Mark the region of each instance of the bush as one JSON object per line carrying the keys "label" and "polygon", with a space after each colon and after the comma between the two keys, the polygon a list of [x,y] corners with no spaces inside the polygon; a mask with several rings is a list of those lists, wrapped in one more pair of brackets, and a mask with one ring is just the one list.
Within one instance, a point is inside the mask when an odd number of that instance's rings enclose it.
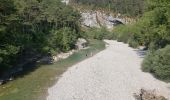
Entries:
{"label": "bush", "polygon": [[169,80],[170,78],[170,61],[169,63],[170,55],[170,45],[166,46],[165,48],[157,50],[158,51],[148,53],[148,54],[144,60],[142,64],[142,70],[146,72],[150,72],[158,78],[160,79]]}
{"label": "bush", "polygon": [[136,48],[139,47],[139,43],[138,42],[131,39],[129,39],[128,43],[130,47]]}
{"label": "bush", "polygon": [[112,39],[112,33],[108,31],[105,27],[103,27],[99,29],[98,28],[94,28],[88,29],[82,34],[87,37],[84,38],[96,39],[98,40],[107,39]]}
{"label": "bush", "polygon": [[131,32],[132,34],[131,28],[132,28],[129,24],[129,26],[124,25],[120,25],[116,27],[115,28],[113,31],[115,34],[116,39],[120,42],[128,43],[128,42],[132,35]]}
{"label": "bush", "polygon": [[154,71],[153,72],[154,66],[153,67],[155,59],[155,57],[154,59],[155,55],[155,52],[151,52],[153,53],[149,52],[146,56],[144,60],[143,61],[142,66],[142,70],[145,72],[149,72],[153,73]]}
{"label": "bush", "polygon": [[123,34],[119,34],[117,38],[118,41],[121,42],[127,43],[129,39],[130,35],[130,33],[121,33]]}

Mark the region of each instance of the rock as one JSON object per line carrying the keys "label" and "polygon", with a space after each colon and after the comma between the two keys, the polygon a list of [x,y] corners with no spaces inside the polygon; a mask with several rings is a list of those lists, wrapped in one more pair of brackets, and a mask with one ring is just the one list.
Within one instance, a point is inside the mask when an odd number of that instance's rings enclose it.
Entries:
{"label": "rock", "polygon": [[[66,59],[67,58],[75,52],[75,50],[72,50],[66,53],[64,53],[62,52],[56,55],[52,56],[46,56],[41,59],[38,61],[36,62],[48,64],[52,64],[52,63],[56,62],[61,59]],[[75,43],[77,49],[80,50],[81,49],[85,49],[83,48],[87,47],[87,41],[85,39],[81,38],[80,37],[77,41],[76,45]]]}
{"label": "rock", "polygon": [[95,27],[99,28],[100,26],[98,22],[97,23],[96,14],[95,12],[83,12],[82,14],[81,12],[82,20],[82,25],[90,27]]}
{"label": "rock", "polygon": [[77,41],[76,45],[76,49],[80,50],[86,47],[87,47],[87,41],[85,39],[81,38],[80,37]]}
{"label": "rock", "polygon": [[139,94],[134,93],[134,96],[136,100],[167,100],[165,97],[161,96],[157,96],[154,89],[153,91],[141,89]]}
{"label": "rock", "polygon": [[105,12],[99,11],[83,11],[85,12],[81,12],[82,20],[81,25],[82,23],[82,26],[90,27],[94,27],[99,28],[103,26],[110,30],[114,28],[114,26],[121,24],[126,24],[131,23],[135,21],[134,19],[128,17],[124,17],[119,14],[115,15],[114,15],[110,13],[111,14],[106,14]]}
{"label": "rock", "polygon": [[12,77],[11,77],[7,80],[12,81],[15,79]]}
{"label": "rock", "polygon": [[69,52],[65,53],[62,52],[52,57],[54,62],[56,62],[61,59],[65,59],[72,55],[75,51],[76,50],[70,50]]}
{"label": "rock", "polygon": [[67,6],[69,4],[69,0],[62,0],[61,2],[66,4]]}
{"label": "rock", "polygon": [[0,85],[4,84],[3,83],[2,79],[1,81],[0,79]]}
{"label": "rock", "polygon": [[138,48],[141,50],[143,50],[147,47],[143,46],[140,46]]}
{"label": "rock", "polygon": [[59,60],[60,59],[56,56],[53,56],[54,63],[55,62]]}

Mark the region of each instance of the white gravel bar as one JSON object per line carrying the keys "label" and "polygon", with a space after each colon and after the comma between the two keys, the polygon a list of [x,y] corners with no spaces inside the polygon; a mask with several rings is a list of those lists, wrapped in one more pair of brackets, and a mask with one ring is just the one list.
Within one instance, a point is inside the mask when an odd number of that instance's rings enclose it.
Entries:
{"label": "white gravel bar", "polygon": [[162,95],[169,99],[167,100],[170,100],[170,84],[160,81],[154,78],[151,74],[142,72],[140,68],[141,68],[141,63],[143,59],[143,58],[139,56],[135,49],[128,47],[128,45],[123,43],[111,40],[106,40],[104,41],[108,44],[106,49],[97,54],[92,57],[81,62],[69,68],[61,77],[55,85],[48,89],[49,96],[48,94],[47,100],[134,100],[133,94],[138,93],[141,88],[148,90],[155,90],[157,94]]}

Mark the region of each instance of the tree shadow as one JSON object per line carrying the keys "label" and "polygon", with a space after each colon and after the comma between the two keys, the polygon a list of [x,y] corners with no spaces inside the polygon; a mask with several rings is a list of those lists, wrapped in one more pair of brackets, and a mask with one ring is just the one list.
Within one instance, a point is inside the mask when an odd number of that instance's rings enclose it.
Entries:
{"label": "tree shadow", "polygon": [[47,65],[43,63],[39,63],[36,61],[40,61],[38,60],[42,58],[36,58],[34,59],[33,59],[23,64],[21,65],[23,66],[17,66],[13,68],[12,68],[7,71],[1,76],[0,77],[0,85],[2,85],[8,83],[10,81],[17,80],[15,79],[21,78],[31,73],[32,72],[33,72],[40,67],[42,66],[40,65]]}

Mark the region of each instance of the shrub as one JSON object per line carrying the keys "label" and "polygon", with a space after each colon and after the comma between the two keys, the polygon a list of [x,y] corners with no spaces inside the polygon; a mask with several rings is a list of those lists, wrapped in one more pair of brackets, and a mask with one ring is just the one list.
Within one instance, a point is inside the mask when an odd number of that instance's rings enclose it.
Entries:
{"label": "shrub", "polygon": [[88,29],[84,32],[84,36],[86,36],[86,38],[95,39],[101,40],[104,39],[112,39],[112,33],[108,31],[105,27],[101,27],[103,28],[98,29],[100,28],[94,28]]}
{"label": "shrub", "polygon": [[153,67],[154,64],[153,63],[155,60],[154,56],[155,58],[155,52],[151,52],[153,53],[149,52],[146,56],[144,60],[143,61],[142,66],[142,70],[146,72],[153,72],[154,66]]}
{"label": "shrub", "polygon": [[157,50],[158,51],[152,52],[151,52],[147,55],[142,64],[142,67],[143,71],[149,72],[153,73],[156,77],[160,79],[169,80],[170,78],[170,61],[169,63],[170,55],[170,45],[166,46],[165,48]]}
{"label": "shrub", "polygon": [[131,39],[129,39],[128,43],[130,47],[136,48],[140,45],[139,44],[138,42]]}
{"label": "shrub", "polygon": [[120,33],[117,38],[118,41],[121,42],[127,43],[130,37],[130,33],[121,33],[123,34]]}
{"label": "shrub", "polygon": [[120,42],[122,42],[127,43],[130,36],[128,27],[124,25],[120,25],[116,27],[115,28],[113,31],[115,33],[116,39]]}
{"label": "shrub", "polygon": [[128,42],[129,46],[135,48],[140,47],[138,46],[143,46],[143,43],[141,37],[138,33],[133,33],[133,35],[132,33]]}

